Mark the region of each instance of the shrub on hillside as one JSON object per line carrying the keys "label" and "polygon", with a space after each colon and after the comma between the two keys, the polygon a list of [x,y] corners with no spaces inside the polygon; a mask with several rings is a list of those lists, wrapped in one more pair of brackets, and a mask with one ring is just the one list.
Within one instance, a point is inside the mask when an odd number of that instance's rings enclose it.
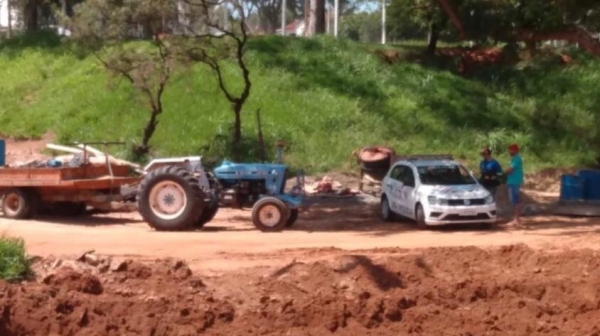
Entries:
{"label": "shrub on hillside", "polygon": [[0,237],[0,279],[11,281],[23,279],[27,276],[30,270],[25,248],[25,244],[22,238],[9,237],[4,235]]}

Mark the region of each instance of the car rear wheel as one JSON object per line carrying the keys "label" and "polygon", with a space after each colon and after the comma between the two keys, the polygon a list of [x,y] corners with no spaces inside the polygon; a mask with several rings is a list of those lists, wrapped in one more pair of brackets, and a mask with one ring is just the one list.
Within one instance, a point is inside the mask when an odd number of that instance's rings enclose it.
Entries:
{"label": "car rear wheel", "polygon": [[421,204],[417,204],[416,208],[415,217],[417,225],[418,230],[426,230],[429,228],[428,227],[425,221],[425,213],[423,208]]}

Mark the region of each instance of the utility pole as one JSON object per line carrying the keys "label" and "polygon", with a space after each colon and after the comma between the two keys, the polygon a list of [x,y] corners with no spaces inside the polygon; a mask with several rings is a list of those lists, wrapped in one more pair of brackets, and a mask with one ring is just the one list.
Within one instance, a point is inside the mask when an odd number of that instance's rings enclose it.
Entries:
{"label": "utility pole", "polygon": [[286,6],[287,8],[286,0],[282,0],[281,17],[281,35],[284,36],[286,35]]}
{"label": "utility pole", "polygon": [[339,0],[334,0],[334,36],[337,37],[338,37],[338,27],[339,9]]}
{"label": "utility pole", "polygon": [[330,34],[330,28],[331,24],[330,19],[330,15],[331,11],[329,6],[326,6],[329,4],[326,2],[325,12],[326,24],[326,34]]}
{"label": "utility pole", "polygon": [[381,10],[382,14],[381,23],[381,28],[382,32],[381,39],[381,44],[386,44],[386,0],[381,0]]}

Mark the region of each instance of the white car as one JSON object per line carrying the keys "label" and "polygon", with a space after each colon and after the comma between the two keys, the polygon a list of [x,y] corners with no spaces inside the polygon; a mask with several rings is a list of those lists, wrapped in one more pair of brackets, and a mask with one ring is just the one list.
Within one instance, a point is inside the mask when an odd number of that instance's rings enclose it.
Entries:
{"label": "white car", "polygon": [[384,220],[390,221],[399,216],[415,220],[420,229],[424,229],[430,226],[435,226],[451,224],[466,224],[475,223],[488,225],[496,222],[497,218],[496,204],[492,195],[473,177],[472,173],[453,160],[441,159],[422,159],[414,158],[394,163],[382,181],[381,214]]}

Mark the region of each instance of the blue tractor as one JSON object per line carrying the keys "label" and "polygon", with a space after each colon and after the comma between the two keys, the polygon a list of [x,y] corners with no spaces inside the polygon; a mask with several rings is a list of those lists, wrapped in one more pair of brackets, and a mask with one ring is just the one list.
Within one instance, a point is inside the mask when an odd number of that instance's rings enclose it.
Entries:
{"label": "blue tractor", "polygon": [[226,161],[214,170],[214,175],[207,171],[201,164],[201,157],[183,157],[153,160],[144,169],[145,175],[137,191],[137,198],[140,214],[149,225],[157,230],[183,230],[201,227],[213,218],[220,207],[231,207],[235,208],[252,207],[252,221],[256,228],[264,232],[279,231],[294,224],[298,216],[299,209],[304,206],[304,176],[300,172],[296,177],[296,184],[286,193],[286,184],[288,177],[288,167],[282,164],[236,163]]}

